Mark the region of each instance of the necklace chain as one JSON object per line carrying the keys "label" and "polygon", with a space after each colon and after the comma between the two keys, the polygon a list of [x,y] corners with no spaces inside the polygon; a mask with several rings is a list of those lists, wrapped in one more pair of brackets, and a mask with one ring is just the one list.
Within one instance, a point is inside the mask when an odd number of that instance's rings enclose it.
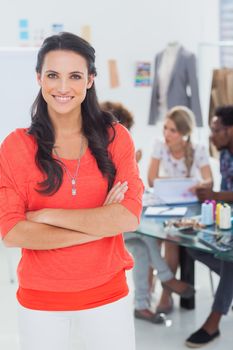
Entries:
{"label": "necklace chain", "polygon": [[55,148],[54,151],[54,152],[58,158],[60,162],[61,162],[64,169],[67,175],[71,182],[71,186],[72,188],[71,192],[72,196],[76,196],[77,194],[77,178],[80,166],[81,158],[83,147],[83,137],[81,134],[81,140],[79,156],[77,160],[77,166],[74,175],[72,175],[67,167],[62,161],[61,157],[58,154]]}

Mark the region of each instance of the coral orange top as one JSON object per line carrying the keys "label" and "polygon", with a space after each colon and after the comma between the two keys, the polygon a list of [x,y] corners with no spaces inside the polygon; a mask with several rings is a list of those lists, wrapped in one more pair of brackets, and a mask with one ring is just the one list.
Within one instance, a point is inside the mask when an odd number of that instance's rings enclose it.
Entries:
{"label": "coral orange top", "polygon": [[[109,303],[125,296],[128,292],[125,276],[125,270],[133,267],[132,257],[125,247],[122,234],[120,233],[113,237],[107,237],[97,241],[61,249],[39,250],[22,249],[22,256],[18,268],[19,289],[17,294],[19,302],[25,307],[42,310],[76,310],[90,308]],[[71,196],[71,183],[65,171],[62,185],[54,195],[50,196],[41,195],[35,189],[44,176],[35,164],[35,156],[37,145],[33,137],[27,134],[27,129],[17,129],[2,142],[0,153],[0,230],[3,238],[18,222],[25,219],[25,212],[48,208],[79,209],[101,207],[107,195],[107,181],[99,170],[96,161],[88,148],[82,157],[77,180],[77,196]],[[115,182],[128,180],[128,190],[121,204],[134,214],[139,220],[142,207],[141,201],[143,190],[143,185],[139,177],[138,168],[136,163],[134,146],[129,132],[120,124],[114,124],[116,135],[114,141],[110,144],[108,149],[117,170]],[[71,174],[75,172],[77,161],[62,159]]]}

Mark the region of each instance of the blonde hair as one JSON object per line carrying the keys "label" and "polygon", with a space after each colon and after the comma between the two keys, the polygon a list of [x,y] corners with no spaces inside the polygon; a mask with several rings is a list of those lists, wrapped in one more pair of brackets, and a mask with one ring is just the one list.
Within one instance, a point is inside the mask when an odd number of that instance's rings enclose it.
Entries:
{"label": "blonde hair", "polygon": [[185,163],[187,170],[187,177],[190,177],[190,174],[194,159],[194,150],[191,141],[191,135],[193,130],[195,126],[195,118],[193,112],[188,108],[184,106],[175,106],[169,110],[166,116],[166,118],[172,120],[174,123],[178,132],[185,137],[187,137],[184,158],[185,156]]}

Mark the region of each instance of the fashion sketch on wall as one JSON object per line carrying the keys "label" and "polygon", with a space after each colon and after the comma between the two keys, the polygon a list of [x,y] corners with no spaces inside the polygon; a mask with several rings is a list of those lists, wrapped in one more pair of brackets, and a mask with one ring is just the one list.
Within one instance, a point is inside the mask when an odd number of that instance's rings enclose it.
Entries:
{"label": "fashion sketch on wall", "polygon": [[195,115],[196,119],[196,125],[202,127],[203,123],[199,97],[196,67],[196,58],[194,54],[186,49],[175,41],[174,43],[169,43],[165,49],[156,55],[155,60],[154,78],[153,80],[149,119],[149,125],[153,125],[162,120],[166,114],[167,110],[177,105],[182,105],[191,109]]}

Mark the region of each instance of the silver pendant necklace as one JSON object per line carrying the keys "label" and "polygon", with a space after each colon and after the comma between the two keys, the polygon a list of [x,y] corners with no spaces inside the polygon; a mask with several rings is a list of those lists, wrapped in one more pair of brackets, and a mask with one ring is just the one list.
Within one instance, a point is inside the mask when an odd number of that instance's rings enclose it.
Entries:
{"label": "silver pendant necklace", "polygon": [[71,192],[72,196],[76,196],[77,194],[77,179],[78,173],[80,166],[81,157],[83,148],[83,137],[81,134],[81,140],[79,156],[77,160],[77,166],[74,175],[72,175],[67,167],[62,161],[62,160],[58,154],[55,148],[54,151],[54,152],[60,161],[67,175],[71,182]]}

